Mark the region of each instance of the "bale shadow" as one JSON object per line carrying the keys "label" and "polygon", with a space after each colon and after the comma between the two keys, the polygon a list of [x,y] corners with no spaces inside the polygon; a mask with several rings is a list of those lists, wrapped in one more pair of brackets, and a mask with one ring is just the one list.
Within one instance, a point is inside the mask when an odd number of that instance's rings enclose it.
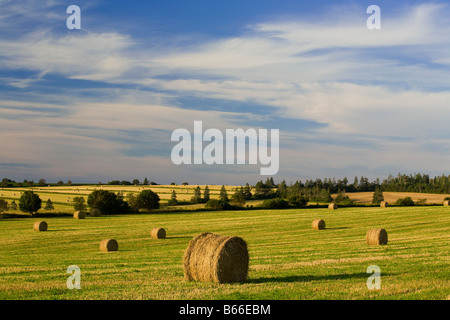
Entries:
{"label": "bale shadow", "polygon": [[[245,282],[249,283],[260,284],[264,283],[277,282],[277,283],[284,282],[290,282],[288,283],[297,282],[305,282],[327,280],[335,280],[358,279],[367,279],[371,274],[362,272],[362,273],[349,274],[327,275],[297,275],[281,277],[264,277],[253,279],[249,279]],[[390,274],[383,273],[384,277],[385,276]]]}
{"label": "bale shadow", "polygon": [[165,239],[191,239],[194,237],[184,236],[166,236]]}
{"label": "bale shadow", "polygon": [[350,227],[336,227],[328,228],[330,227],[325,227],[325,230],[337,230],[350,229]]}

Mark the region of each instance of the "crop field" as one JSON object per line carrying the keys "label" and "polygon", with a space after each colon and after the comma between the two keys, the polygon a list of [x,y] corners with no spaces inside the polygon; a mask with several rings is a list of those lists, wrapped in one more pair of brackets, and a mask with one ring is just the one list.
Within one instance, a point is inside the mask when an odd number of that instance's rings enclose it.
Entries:
{"label": "crop field", "polygon": [[[0,299],[156,299],[161,300],[184,299],[248,299],[252,300],[285,299],[450,299],[450,250],[450,207],[432,206],[431,207],[343,208],[337,210],[319,209],[258,210],[134,214],[94,217],[78,220],[69,217],[23,218],[0,219]],[[247,243],[250,257],[248,280],[243,283],[225,284],[190,282],[184,280],[182,259],[189,242],[194,236],[206,231],[222,235],[234,235],[242,237]],[[385,246],[367,246],[365,233],[372,228],[385,228],[390,241]],[[77,265],[81,271],[81,289],[68,289],[66,283],[69,276],[67,267]],[[379,266],[381,274],[381,289],[368,290],[367,281],[371,275],[366,269],[373,265]],[[112,238],[118,241],[120,250],[113,252],[99,252],[100,240]],[[160,226],[167,231],[167,239],[151,239],[150,230]],[[33,222],[44,219],[48,224],[48,232],[33,232]],[[314,219],[323,219],[326,223],[326,230],[313,230],[310,225]],[[80,195],[87,192],[79,188]],[[55,200],[59,191],[55,188]]]}

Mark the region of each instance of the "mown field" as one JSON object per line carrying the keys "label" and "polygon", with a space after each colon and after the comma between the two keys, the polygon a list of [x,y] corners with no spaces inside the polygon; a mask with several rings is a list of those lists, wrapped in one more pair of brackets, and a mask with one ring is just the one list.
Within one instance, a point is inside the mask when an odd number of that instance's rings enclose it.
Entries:
{"label": "mown field", "polygon": [[[67,217],[45,218],[49,225],[48,232],[34,232],[32,226],[39,218],[16,218],[0,220],[0,299],[253,299],[257,300],[274,299],[450,299],[449,249],[450,245],[450,207],[343,208],[335,211],[323,209],[261,210],[126,215],[94,217],[78,220]],[[249,279],[241,284],[221,284],[186,282],[183,278],[182,256],[189,242],[193,237],[204,231],[225,235],[238,235],[247,241],[250,257]],[[366,230],[378,227],[386,228],[390,242],[385,246],[367,246],[365,240]],[[67,267],[75,264],[81,268],[81,290],[70,290],[66,288]],[[367,267],[376,264],[381,270],[381,290],[369,290],[366,285]],[[99,252],[99,242],[106,238],[115,238],[119,243],[119,251],[106,253]],[[150,239],[150,229],[163,226],[167,232],[167,239]],[[311,221],[319,218],[324,219],[328,227],[324,230],[312,230]]]}

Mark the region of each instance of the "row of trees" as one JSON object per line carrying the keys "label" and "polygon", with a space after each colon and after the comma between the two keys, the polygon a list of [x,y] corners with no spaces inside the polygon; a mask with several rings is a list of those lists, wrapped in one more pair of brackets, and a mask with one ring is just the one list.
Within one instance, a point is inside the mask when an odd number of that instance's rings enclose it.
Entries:
{"label": "row of trees", "polygon": [[[73,205],[75,210],[85,210],[89,207],[92,209],[99,209],[104,214],[111,214],[126,213],[132,211],[136,212],[142,209],[149,211],[160,207],[160,198],[156,193],[150,190],[144,190],[136,196],[131,193],[126,201],[122,193],[116,193],[105,190],[94,190],[88,197],[87,204],[84,197],[75,197],[73,200]],[[0,199],[0,213],[9,210],[18,210],[34,215],[42,208],[42,200],[39,195],[31,191],[24,191],[19,199],[18,206],[14,200],[9,204],[5,199]],[[53,210],[54,206],[52,200],[48,199],[44,208],[46,210]]]}

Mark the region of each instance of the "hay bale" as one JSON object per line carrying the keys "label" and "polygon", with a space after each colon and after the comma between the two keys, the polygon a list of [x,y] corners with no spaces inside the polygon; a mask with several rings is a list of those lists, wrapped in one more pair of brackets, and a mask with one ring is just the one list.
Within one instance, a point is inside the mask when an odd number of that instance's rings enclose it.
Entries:
{"label": "hay bale", "polygon": [[242,238],[234,236],[223,236],[205,232],[191,240],[184,254],[183,260],[185,279],[191,281],[196,281],[222,283],[244,282],[247,278],[249,263],[249,256],[246,243]]}
{"label": "hay bale", "polygon": [[445,200],[443,204],[445,206],[450,206],[450,200]]}
{"label": "hay bale", "polygon": [[153,228],[151,231],[151,238],[156,239],[165,239],[166,235],[166,233],[165,229],[161,228]]}
{"label": "hay bale", "polygon": [[74,212],[73,218],[76,219],[85,219],[86,217],[86,213],[83,211],[78,211]]}
{"label": "hay bale", "polygon": [[33,229],[36,231],[47,231],[48,227],[48,224],[44,221],[36,221],[33,226]]}
{"label": "hay bale", "polygon": [[337,204],[334,203],[330,203],[328,207],[328,208],[332,210],[336,210],[338,207],[337,208]]}
{"label": "hay bale", "polygon": [[312,228],[316,230],[320,230],[325,229],[325,221],[320,219],[316,220],[315,219],[312,223]]}
{"label": "hay bale", "polygon": [[90,211],[90,215],[94,217],[100,217],[101,215],[101,211],[98,209],[93,209]]}
{"label": "hay bale", "polygon": [[117,251],[118,249],[118,242],[114,239],[105,239],[101,241],[100,246],[100,251],[104,252]]}
{"label": "hay bale", "polygon": [[388,236],[386,231],[387,230],[379,228],[381,229],[372,229],[368,231],[366,237],[366,241],[368,245],[386,245],[388,241]]}
{"label": "hay bale", "polygon": [[383,201],[380,203],[380,207],[384,207],[382,208],[388,207],[388,202],[384,201]]}

